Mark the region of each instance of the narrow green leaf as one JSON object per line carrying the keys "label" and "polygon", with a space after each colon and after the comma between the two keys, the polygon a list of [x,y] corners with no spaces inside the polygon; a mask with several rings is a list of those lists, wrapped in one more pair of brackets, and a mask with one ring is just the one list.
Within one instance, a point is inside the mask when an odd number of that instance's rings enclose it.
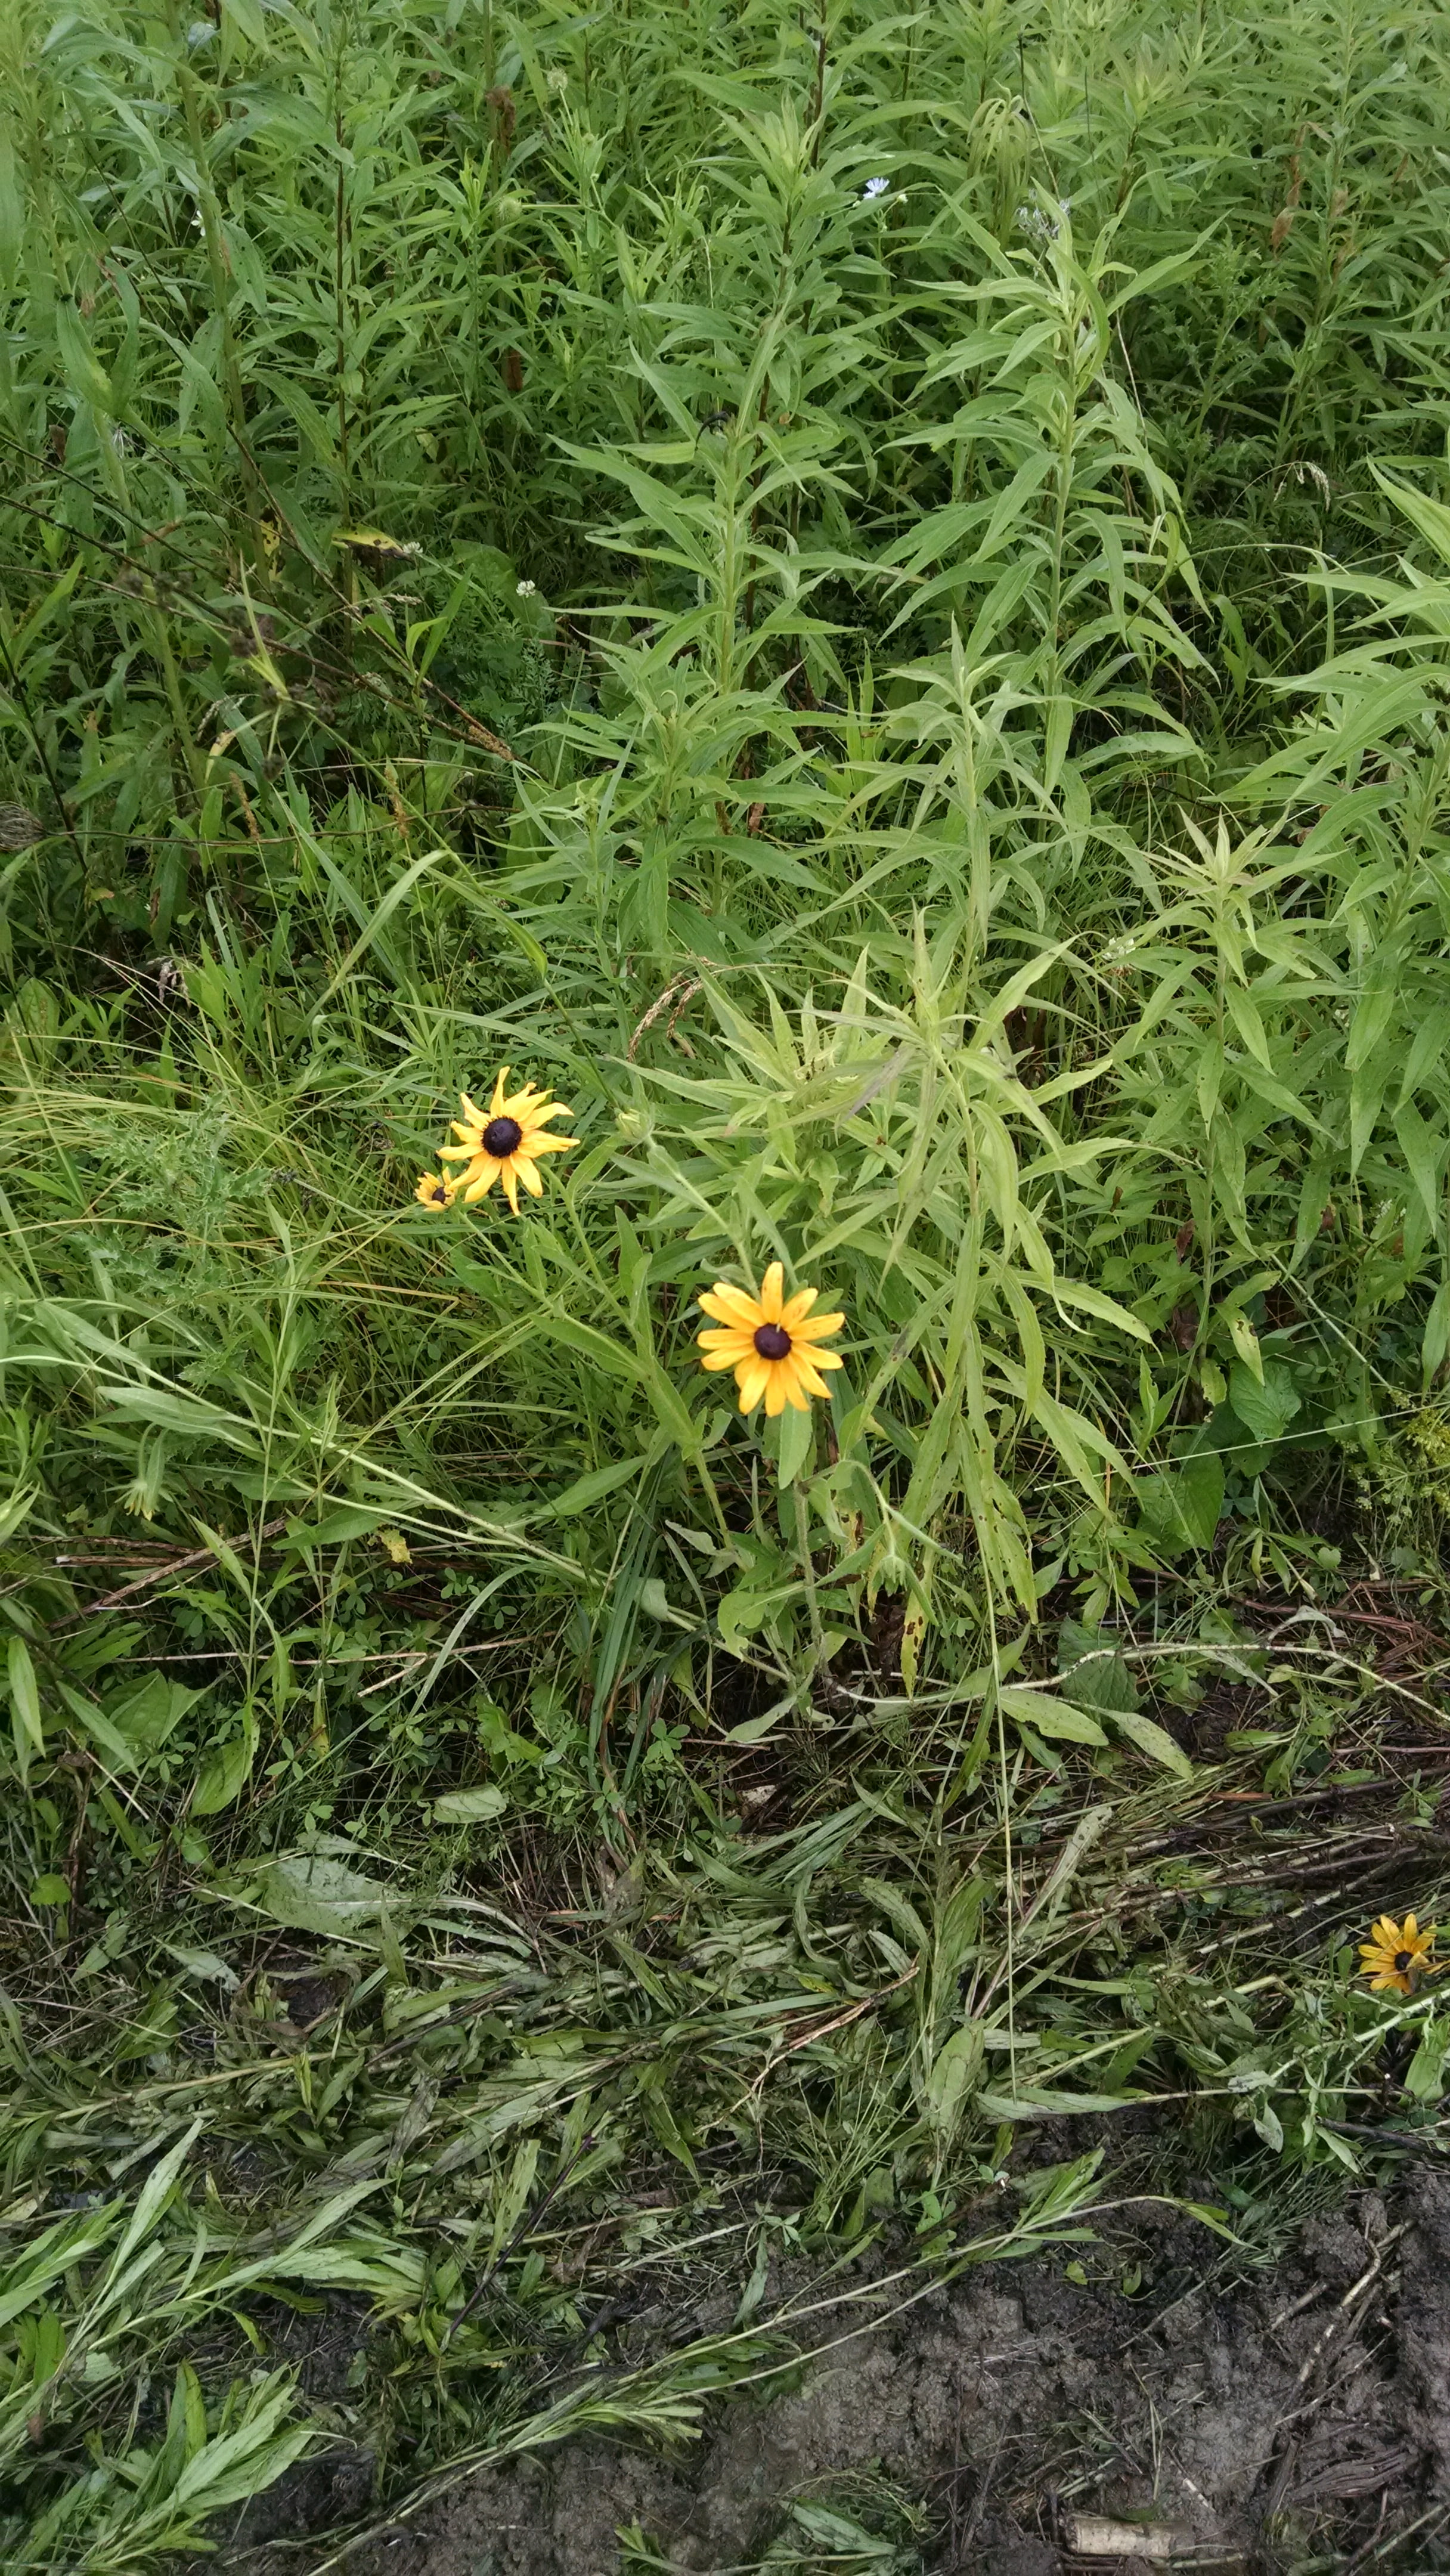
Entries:
{"label": "narrow green leaf", "polygon": [[18,1727],[36,1751],[43,1754],[45,1747],[45,1736],[35,1667],[28,1647],[21,1637],[13,1634],[8,1645],[8,1681],[13,1714]]}

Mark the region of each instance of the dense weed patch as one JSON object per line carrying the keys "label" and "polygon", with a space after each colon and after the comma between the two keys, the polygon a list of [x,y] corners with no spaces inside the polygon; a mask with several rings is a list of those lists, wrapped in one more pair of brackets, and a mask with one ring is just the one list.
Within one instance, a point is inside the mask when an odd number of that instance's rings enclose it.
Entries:
{"label": "dense weed patch", "polygon": [[[774,2267],[875,2252],[902,2284],[1080,2232],[1112,2169],[1065,2121],[1170,2101],[1242,2261],[1313,2195],[1434,2123],[1446,2037],[1432,1987],[1371,1999],[1349,1945],[1376,1910],[1433,1912],[1444,1723],[1433,1684],[1450,1351],[1446,371],[1450,254],[1441,14],[1424,5],[890,7],[377,0],[46,10],[15,0],[0,32],[0,922],[5,954],[3,1226],[5,2109],[0,2422],[12,2565],[113,2571],[187,2544],[329,2428],[376,2445],[382,2490],[599,2422],[682,2436],[707,2395],[786,2365],[799,2304]],[[759,1287],[772,1262],[843,1316],[827,1398],[770,1418],[699,1367],[700,1292]],[[500,1069],[569,1103],[576,1145],[519,1198],[415,1195],[467,1093],[486,1106]],[[706,2260],[729,2286],[722,2321],[628,2372],[595,2369],[642,2273],[678,2282]],[[311,2402],[275,2362],[275,2318],[347,2297],[370,2319],[343,2390]]]}

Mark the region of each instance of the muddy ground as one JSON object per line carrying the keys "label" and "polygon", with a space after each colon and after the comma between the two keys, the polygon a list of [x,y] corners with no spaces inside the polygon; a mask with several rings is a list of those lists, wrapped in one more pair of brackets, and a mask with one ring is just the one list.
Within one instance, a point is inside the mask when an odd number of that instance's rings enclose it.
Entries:
{"label": "muddy ground", "polygon": [[[669,2568],[714,2574],[758,2565],[797,2499],[829,2500],[874,2467],[929,2509],[924,2564],[979,2576],[1061,2576],[1174,2562],[1233,2571],[1348,2569],[1361,2576],[1450,2566],[1450,2173],[1418,2165],[1390,2204],[1371,2191],[1307,2222],[1291,2257],[1247,2276],[1197,2223],[1160,2207],[1135,2212],[1144,2284],[1067,2277],[1076,2249],[973,2271],[897,2320],[818,2353],[789,2394],[722,2403],[699,2443],[672,2460],[588,2439],[471,2479],[411,2517],[357,2539],[343,2561],[349,2576],[619,2576],[622,2527],[637,2525]],[[270,2576],[273,2553],[257,2544],[286,2531],[286,2568],[320,2568],[358,2521],[365,2467],[356,2454],[311,2462],[222,2553]],[[644,2358],[653,2326],[646,2315],[621,2342],[621,2365]],[[1103,2248],[1083,2248],[1082,2266],[1101,2268]],[[821,2327],[839,2337],[860,2309]]]}

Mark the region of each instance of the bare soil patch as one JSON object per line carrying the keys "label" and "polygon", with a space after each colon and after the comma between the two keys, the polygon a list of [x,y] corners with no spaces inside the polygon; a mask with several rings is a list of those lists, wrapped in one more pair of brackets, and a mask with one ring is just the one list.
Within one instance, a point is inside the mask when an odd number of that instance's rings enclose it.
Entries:
{"label": "bare soil patch", "polygon": [[[1450,2175],[1420,2165],[1392,2201],[1361,2191],[1336,2213],[1309,2218],[1291,2257],[1248,2276],[1190,2218],[1150,2205],[1134,2216],[1145,2285],[1134,2291],[1090,2275],[1105,2249],[1084,2248],[1085,2283],[1069,2277],[1070,2253],[973,2271],[892,2321],[853,2333],[859,2309],[828,2325],[788,2393],[721,2403],[697,2447],[669,2458],[586,2438],[471,2478],[425,2508],[346,2542],[339,2522],[356,2511],[357,2456],[308,2464],[245,2533],[250,2567],[274,2571],[259,2542],[286,2531],[293,2541],[275,2567],[342,2563],[353,2576],[620,2576],[623,2531],[634,2526],[670,2568],[706,2576],[758,2566],[796,2502],[856,2492],[875,2471],[930,2509],[924,2565],[979,2576],[1123,2576],[1159,2563],[1236,2571],[1331,2567],[1364,2576],[1450,2564],[1441,2534],[1450,2526]],[[652,2326],[642,2318],[626,2339],[625,2362]],[[323,2526],[300,2554],[296,2536],[309,2520]]]}

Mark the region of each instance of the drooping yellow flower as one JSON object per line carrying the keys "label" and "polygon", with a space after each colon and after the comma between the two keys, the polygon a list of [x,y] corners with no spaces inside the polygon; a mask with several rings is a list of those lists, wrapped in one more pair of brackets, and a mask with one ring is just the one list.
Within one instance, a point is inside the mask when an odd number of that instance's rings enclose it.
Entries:
{"label": "drooping yellow flower", "polygon": [[458,1184],[452,1176],[432,1173],[420,1175],[415,1193],[417,1201],[430,1210],[441,1211],[451,1206],[456,1195]]}
{"label": "drooping yellow flower", "polygon": [[1428,1970],[1437,1928],[1434,1924],[1420,1932],[1415,1914],[1409,1913],[1401,1924],[1386,1915],[1375,1924],[1371,1941],[1359,1945],[1363,1972],[1369,1979],[1372,1991],[1392,1990],[1408,1995],[1415,1991],[1421,1976]]}
{"label": "drooping yellow flower", "polygon": [[518,1214],[518,1182],[535,1197],[541,1195],[542,1185],[537,1159],[541,1154],[569,1151],[578,1140],[547,1135],[547,1123],[560,1115],[573,1116],[572,1110],[529,1084],[511,1096],[507,1095],[508,1067],[499,1071],[488,1110],[481,1110],[467,1094],[460,1095],[465,1120],[452,1122],[459,1143],[441,1148],[441,1160],[465,1163],[467,1169],[457,1177],[466,1205],[481,1199],[499,1178],[513,1214]]}
{"label": "drooping yellow flower", "polygon": [[810,1397],[830,1394],[821,1371],[841,1368],[841,1358],[819,1347],[821,1340],[843,1328],[844,1314],[811,1315],[819,1290],[806,1287],[783,1299],[783,1265],[773,1262],[765,1272],[758,1299],[722,1280],[699,1297],[699,1307],[722,1327],[697,1336],[707,1372],[734,1371],[742,1412],[751,1412],[764,1396],[767,1417],[779,1416],[786,1406],[808,1412]]}

